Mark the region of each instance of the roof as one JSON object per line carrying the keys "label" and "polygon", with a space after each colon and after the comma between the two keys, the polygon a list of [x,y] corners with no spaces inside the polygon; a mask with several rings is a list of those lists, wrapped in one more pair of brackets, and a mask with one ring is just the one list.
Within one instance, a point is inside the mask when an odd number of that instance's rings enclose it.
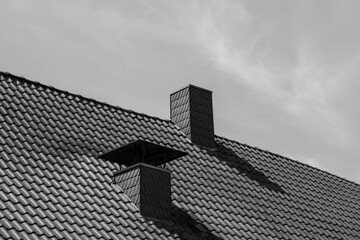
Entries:
{"label": "roof", "polygon": [[[212,150],[192,144],[178,128],[168,120],[164,120],[95,101],[5,73],[0,74],[0,235],[7,239],[201,239],[360,239],[360,185],[282,156],[215,135],[216,146]],[[167,164],[172,173],[172,222],[160,222],[144,219],[120,187],[112,183],[112,175],[121,168],[117,163],[96,157],[137,139],[141,139],[189,153]]]}

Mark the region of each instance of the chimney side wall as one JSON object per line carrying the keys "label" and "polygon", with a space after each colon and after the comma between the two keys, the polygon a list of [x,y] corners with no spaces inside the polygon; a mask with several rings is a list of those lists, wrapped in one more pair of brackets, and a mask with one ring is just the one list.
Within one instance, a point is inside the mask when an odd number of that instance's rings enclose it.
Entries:
{"label": "chimney side wall", "polygon": [[171,119],[191,141],[195,144],[207,147],[214,147],[215,144],[214,139],[214,124],[213,115],[212,92],[192,85],[187,87],[174,93],[170,96],[170,111]]}

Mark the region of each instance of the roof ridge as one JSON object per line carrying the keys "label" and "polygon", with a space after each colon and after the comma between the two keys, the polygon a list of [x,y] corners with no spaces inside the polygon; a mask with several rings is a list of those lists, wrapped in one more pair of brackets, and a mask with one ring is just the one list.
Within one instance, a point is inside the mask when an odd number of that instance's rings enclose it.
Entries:
{"label": "roof ridge", "polygon": [[103,105],[108,107],[126,112],[131,113],[156,120],[159,120],[167,123],[171,123],[171,119],[163,119],[159,117],[153,116],[143,113],[137,112],[133,110],[114,105],[104,102],[102,102],[92,98],[86,97],[82,95],[69,92],[65,90],[62,90],[58,88],[35,81],[27,79],[27,78],[21,76],[17,76],[12,74],[8,72],[0,71],[0,75],[5,75],[9,77],[17,78],[20,82],[21,81],[37,86],[45,88],[56,91],[60,93],[66,94],[70,96],[77,97],[83,100],[93,102],[93,103]]}
{"label": "roof ridge", "polygon": [[298,160],[293,159],[286,156],[281,155],[277,153],[272,152],[268,150],[262,149],[258,147],[252,146],[248,144],[244,143],[241,143],[236,140],[228,139],[228,138],[217,135],[214,135],[217,137],[231,142],[237,144],[241,145],[266,153],[279,157],[280,157],[295,163],[298,164],[305,165],[303,166],[309,167],[315,170],[332,176],[333,177],[338,178],[347,182],[360,186],[360,184],[359,184],[355,182],[329,172],[325,170],[320,169],[310,165],[302,162]]}

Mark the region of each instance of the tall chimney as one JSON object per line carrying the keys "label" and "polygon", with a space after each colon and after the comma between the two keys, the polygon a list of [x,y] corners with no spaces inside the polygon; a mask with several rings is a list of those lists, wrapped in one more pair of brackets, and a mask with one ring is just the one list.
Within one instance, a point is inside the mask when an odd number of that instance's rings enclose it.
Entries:
{"label": "tall chimney", "polygon": [[182,132],[184,132],[189,139],[195,144],[211,148],[214,147],[214,131],[212,97],[212,92],[208,90],[192,85],[188,86],[170,95],[170,113],[172,122],[179,126]]}

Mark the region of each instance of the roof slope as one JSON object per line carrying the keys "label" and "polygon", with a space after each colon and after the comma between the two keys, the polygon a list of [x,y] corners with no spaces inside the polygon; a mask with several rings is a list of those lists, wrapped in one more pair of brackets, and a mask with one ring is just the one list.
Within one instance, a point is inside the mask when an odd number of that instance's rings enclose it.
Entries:
{"label": "roof slope", "polygon": [[[360,186],[354,183],[281,156],[220,137],[216,137],[216,149],[209,150],[192,144],[171,122],[101,103],[4,73],[0,74],[0,235],[7,239],[180,239],[360,239]],[[117,185],[111,184],[113,173],[120,168],[117,164],[96,157],[102,153],[139,138],[188,152],[188,155],[167,164],[172,173],[173,218],[171,223],[149,221],[143,218],[136,208]]]}

